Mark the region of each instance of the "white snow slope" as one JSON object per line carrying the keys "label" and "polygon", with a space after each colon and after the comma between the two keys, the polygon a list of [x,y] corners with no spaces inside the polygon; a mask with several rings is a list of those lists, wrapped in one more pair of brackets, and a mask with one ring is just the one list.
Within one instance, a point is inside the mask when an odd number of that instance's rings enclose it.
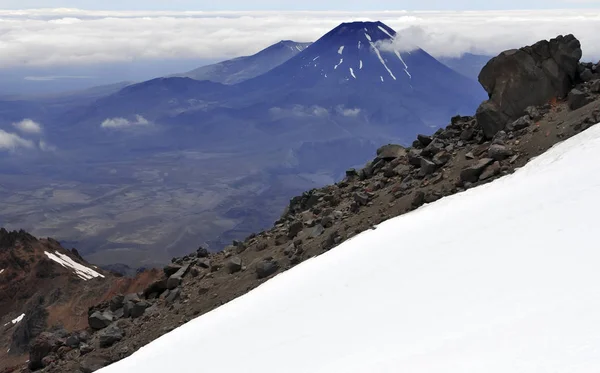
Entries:
{"label": "white snow slope", "polygon": [[176,372],[345,373],[357,372],[465,373],[600,372],[600,253],[597,235],[597,217],[600,210],[600,129],[598,125],[556,146],[515,173],[489,184],[444,199],[383,223],[376,229],[357,236],[322,256],[307,261],[224,306],[192,321],[146,346],[130,357],[99,371],[103,373],[154,372]]}
{"label": "white snow slope", "polygon": [[75,274],[80,278],[86,281],[98,277],[104,278],[105,276],[97,272],[90,268],[78,263],[72,259],[68,256],[56,251],[55,250],[55,254],[51,253],[45,251],[44,254],[50,259],[56,262],[62,266],[66,268],[72,269]]}

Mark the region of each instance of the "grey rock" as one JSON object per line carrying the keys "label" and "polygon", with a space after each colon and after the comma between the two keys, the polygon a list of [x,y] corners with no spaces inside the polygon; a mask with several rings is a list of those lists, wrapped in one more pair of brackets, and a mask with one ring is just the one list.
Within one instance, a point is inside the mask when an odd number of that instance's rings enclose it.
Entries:
{"label": "grey rock", "polygon": [[140,317],[144,314],[145,310],[151,306],[149,302],[144,301],[139,302],[134,304],[132,309],[130,315],[132,318],[136,318]]}
{"label": "grey rock", "polygon": [[102,330],[98,333],[99,346],[102,348],[106,348],[111,346],[115,343],[119,341],[124,337],[124,333],[117,325],[111,325],[106,328]]}
{"label": "grey rock", "polygon": [[438,166],[435,163],[424,158],[422,158],[421,161],[421,165],[420,169],[419,174],[422,177],[434,173]]}
{"label": "grey rock", "polygon": [[530,106],[525,109],[525,113],[528,115],[531,120],[536,121],[542,117],[542,115],[538,109],[534,106]]}
{"label": "grey rock", "polygon": [[485,169],[481,175],[479,176],[479,180],[485,180],[490,178],[500,173],[501,168],[500,163],[496,161]]}
{"label": "grey rock", "polygon": [[494,162],[494,159],[490,158],[483,158],[476,162],[470,166],[462,170],[460,174],[460,177],[463,182],[468,182],[472,183],[478,181],[479,177],[487,166]]}
{"label": "grey rock", "polygon": [[600,79],[593,81],[590,87],[590,91],[594,93],[600,93]]}
{"label": "grey rock", "polygon": [[590,103],[591,101],[585,93],[577,89],[574,89],[569,92],[568,96],[568,100],[569,108],[572,110],[576,110]]}
{"label": "grey rock", "polygon": [[72,348],[76,348],[79,346],[80,342],[79,336],[77,335],[72,335],[68,337],[65,342],[66,345]]}
{"label": "grey rock", "polygon": [[200,258],[205,258],[209,256],[209,253],[207,249],[202,247],[199,247],[196,252],[197,257]]}
{"label": "grey rock", "polygon": [[[157,280],[152,283],[147,287],[146,288],[143,293],[146,298],[150,297],[151,294],[160,294],[166,290],[167,288],[167,279],[159,279],[161,280]],[[124,301],[123,304],[124,306]]]}
{"label": "grey rock", "polygon": [[490,97],[477,111],[477,120],[487,138],[491,138],[497,131],[502,130],[508,121],[513,121],[521,115],[527,107],[547,104],[551,99],[565,97],[575,82],[579,68],[579,61],[582,55],[581,46],[578,40],[572,34],[555,38],[548,41],[544,40],[517,50],[508,50],[493,58],[484,66],[479,75],[479,81]]}
{"label": "grey rock", "polygon": [[328,228],[332,226],[334,221],[334,218],[330,215],[326,216],[321,219],[321,225],[322,225],[326,228]]}
{"label": "grey rock", "polygon": [[93,347],[85,343],[81,343],[79,347],[79,351],[81,356],[85,355],[93,351]]}
{"label": "grey rock", "polygon": [[444,150],[446,146],[442,141],[435,139],[421,151],[421,156],[429,158]]}
{"label": "grey rock", "polygon": [[491,158],[495,160],[500,161],[512,156],[513,155],[513,151],[505,146],[497,144],[493,144],[489,147],[488,151],[488,155],[490,159]]}
{"label": "grey rock", "polygon": [[[207,269],[211,268],[211,263],[210,259],[206,258],[200,258],[196,263],[197,266],[201,268]],[[165,289],[166,287],[166,282],[165,284]]]}
{"label": "grey rock", "polygon": [[124,302],[123,311],[123,316],[124,318],[128,318],[131,317],[133,310],[134,307],[136,303],[135,303],[131,301],[126,301]]}
{"label": "grey rock", "polygon": [[113,312],[123,307],[124,297],[123,295],[119,294],[111,298],[109,306],[111,311],[113,311]]}
{"label": "grey rock", "polygon": [[229,259],[227,263],[227,268],[229,273],[231,274],[236,273],[242,270],[242,259],[238,256],[234,256]]}
{"label": "grey rock", "polygon": [[410,149],[407,155],[407,157],[409,164],[420,168],[421,151],[422,150],[416,149]]}
{"label": "grey rock", "polygon": [[311,238],[315,238],[323,234],[325,230],[325,228],[320,224],[318,224],[311,230],[310,235]]}
{"label": "grey rock", "polygon": [[262,279],[270,276],[278,271],[279,267],[278,263],[275,261],[271,259],[272,260],[264,260],[259,263],[256,267],[256,274],[258,279]]}
{"label": "grey rock", "polygon": [[363,193],[357,192],[353,194],[353,197],[354,201],[362,205],[366,205],[369,201],[369,196]]}
{"label": "grey rock", "polygon": [[102,312],[98,311],[91,314],[88,318],[88,323],[91,328],[95,330],[99,330],[107,327],[112,323],[114,319],[113,314],[109,311]]}
{"label": "grey rock", "polygon": [[418,135],[417,136],[417,141],[424,147],[428,146],[433,140],[432,141],[432,137],[420,134]]}
{"label": "grey rock", "polygon": [[463,141],[469,141],[473,139],[475,132],[473,128],[467,128],[463,130],[460,136],[460,139]]}
{"label": "grey rock", "polygon": [[288,230],[288,235],[286,236],[290,239],[292,239],[295,237],[303,230],[304,226],[303,222],[301,221],[294,221],[290,226]]}
{"label": "grey rock", "polygon": [[425,200],[425,193],[422,191],[415,191],[412,196],[411,204],[413,207],[417,207],[422,206]]}
{"label": "grey rock", "polygon": [[131,293],[124,296],[124,302],[131,302],[136,303],[142,301],[137,293]]}
{"label": "grey rock", "polygon": [[377,155],[376,159],[382,159],[388,161],[405,156],[407,152],[405,148],[399,145],[392,144],[388,144],[379,148],[377,151]]}
{"label": "grey rock", "polygon": [[443,151],[438,153],[433,157],[433,163],[438,166],[442,166],[446,164],[452,157],[452,155],[447,151]]}
{"label": "grey rock", "polygon": [[511,131],[518,131],[528,127],[532,125],[533,123],[531,119],[529,114],[519,118],[513,122],[507,125],[507,129]]}
{"label": "grey rock", "polygon": [[165,301],[167,304],[171,304],[180,298],[181,293],[181,289],[180,288],[176,288],[172,290],[171,290],[167,296],[165,297]]}
{"label": "grey rock", "polygon": [[174,274],[181,269],[182,266],[177,264],[171,263],[169,264],[163,268],[163,270],[166,276],[168,277]]}
{"label": "grey rock", "polygon": [[580,75],[581,80],[584,82],[586,82],[592,80],[594,76],[593,71],[592,73],[591,69],[586,68]]}
{"label": "grey rock", "polygon": [[510,119],[508,115],[504,114],[498,106],[492,101],[489,100],[482,103],[478,108],[476,112],[477,121],[483,132],[486,138],[490,139],[499,131],[505,128]]}
{"label": "grey rock", "polygon": [[184,264],[178,271],[172,275],[171,275],[167,281],[167,288],[169,289],[173,289],[177,287],[182,281],[189,268],[189,264]]}

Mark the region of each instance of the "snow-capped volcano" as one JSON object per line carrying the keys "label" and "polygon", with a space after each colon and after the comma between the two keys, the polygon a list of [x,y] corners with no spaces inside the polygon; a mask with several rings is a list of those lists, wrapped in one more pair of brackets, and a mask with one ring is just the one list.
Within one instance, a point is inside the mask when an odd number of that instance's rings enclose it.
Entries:
{"label": "snow-capped volcano", "polygon": [[343,23],[329,32],[296,56],[267,74],[254,80],[256,84],[264,85],[266,80],[273,79],[279,86],[283,82],[291,82],[295,85],[310,86],[325,84],[338,84],[358,82],[363,85],[394,83],[396,90],[400,87],[407,92],[414,90],[423,92],[435,85],[449,85],[455,88],[467,83],[456,73],[419,48],[401,50],[396,41],[396,31],[381,22],[352,22]]}
{"label": "snow-capped volcano", "polygon": [[306,63],[302,68],[315,69],[324,77],[334,79],[365,79],[380,82],[404,80],[411,80],[411,74],[405,59],[412,53],[396,51],[391,52],[386,48],[382,48],[382,43],[390,42],[394,39],[396,32],[381,22],[354,22],[341,24],[323,37],[299,59]]}

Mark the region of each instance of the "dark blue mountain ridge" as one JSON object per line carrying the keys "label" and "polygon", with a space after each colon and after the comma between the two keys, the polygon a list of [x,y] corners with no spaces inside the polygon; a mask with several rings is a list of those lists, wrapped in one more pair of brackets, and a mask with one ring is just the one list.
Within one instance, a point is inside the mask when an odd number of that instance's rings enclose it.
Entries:
{"label": "dark blue mountain ridge", "polygon": [[283,40],[266,48],[251,56],[244,56],[201,67],[185,73],[174,74],[169,77],[186,77],[198,80],[208,80],[229,85],[239,83],[243,81],[263,74],[276,67],[306,49],[312,43],[302,43],[289,40]]}

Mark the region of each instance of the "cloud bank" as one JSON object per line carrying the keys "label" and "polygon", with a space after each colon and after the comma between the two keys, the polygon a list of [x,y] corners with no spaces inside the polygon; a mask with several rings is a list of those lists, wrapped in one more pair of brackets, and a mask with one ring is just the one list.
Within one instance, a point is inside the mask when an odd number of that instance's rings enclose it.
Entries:
{"label": "cloud bank", "polygon": [[146,126],[150,124],[149,121],[140,115],[135,115],[135,119],[131,120],[121,117],[112,118],[108,118],[103,121],[100,126],[107,129],[121,129],[137,127]]}
{"label": "cloud bank", "polygon": [[23,120],[19,122],[13,123],[13,126],[21,132],[27,134],[38,134],[42,132],[42,128],[40,124],[30,119],[23,119]]}
{"label": "cloud bank", "polygon": [[33,142],[25,139],[16,134],[7,132],[1,129],[0,130],[0,151],[15,151],[20,148],[33,148],[34,146]]}
{"label": "cloud bank", "polygon": [[491,54],[561,34],[573,33],[581,40],[585,56],[600,57],[600,10],[470,11],[431,11],[427,12],[407,11],[371,12],[310,11],[296,12],[237,12],[89,11],[70,9],[47,9],[16,11],[0,10],[0,68],[19,66],[44,66],[132,61],[136,59],[223,59],[252,54],[282,39],[301,41],[313,41],[342,22],[361,20],[381,20],[400,33],[405,41],[419,46],[435,56],[458,56],[465,52]]}

